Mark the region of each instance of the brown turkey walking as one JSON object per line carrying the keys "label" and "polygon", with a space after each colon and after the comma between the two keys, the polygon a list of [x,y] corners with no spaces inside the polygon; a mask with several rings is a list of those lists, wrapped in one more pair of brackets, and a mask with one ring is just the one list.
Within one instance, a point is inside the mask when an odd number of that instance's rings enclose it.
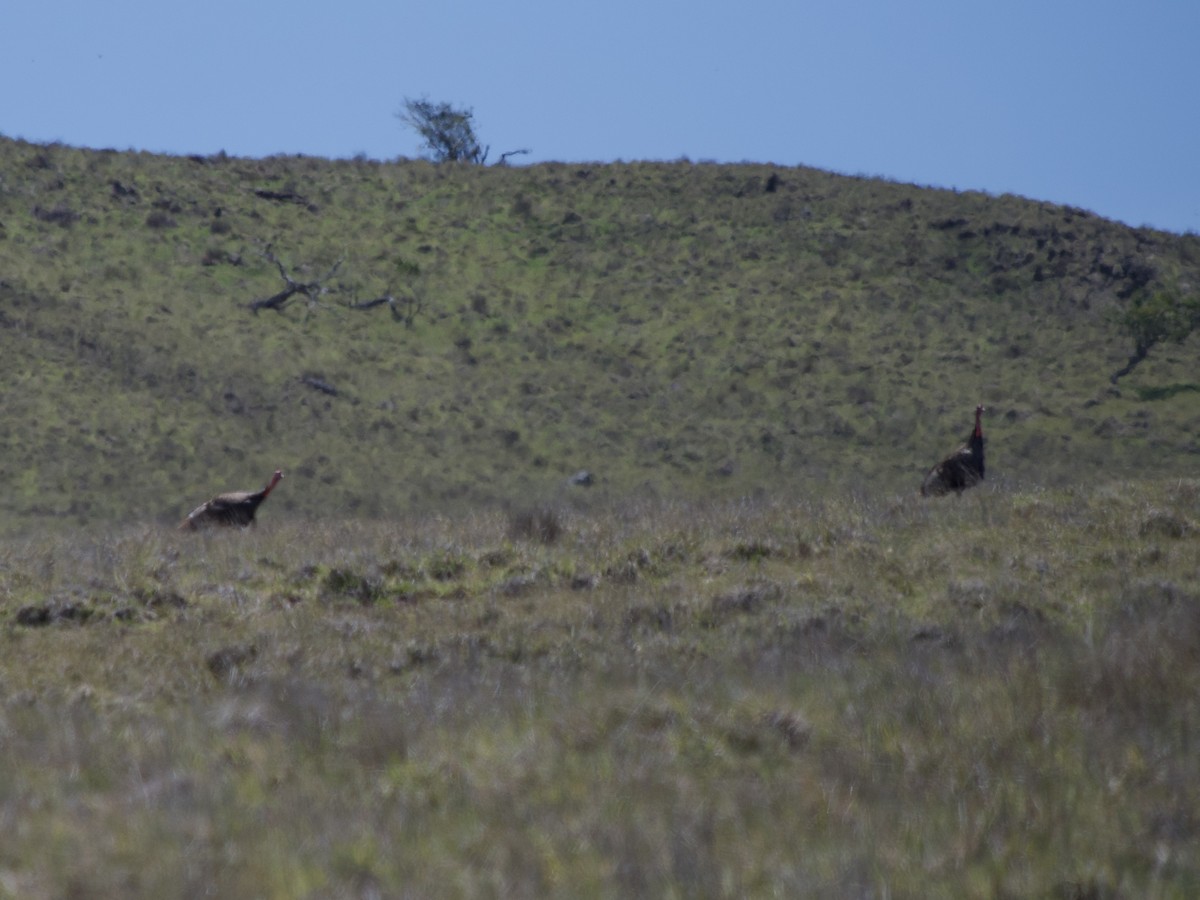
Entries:
{"label": "brown turkey walking", "polygon": [[975,424],[973,433],[961,447],[933,467],[926,476],[921,485],[921,495],[926,496],[938,496],[953,492],[959,494],[964,490],[974,486],[983,480],[985,475],[984,452],[984,441],[981,424],[981,417],[985,407],[978,405],[975,411]]}
{"label": "brown turkey walking", "polygon": [[253,492],[230,492],[217,495],[192,511],[180,525],[180,530],[197,530],[214,526],[226,526],[247,527],[253,524],[257,509],[283,477],[282,471],[276,470],[268,483],[263,489]]}

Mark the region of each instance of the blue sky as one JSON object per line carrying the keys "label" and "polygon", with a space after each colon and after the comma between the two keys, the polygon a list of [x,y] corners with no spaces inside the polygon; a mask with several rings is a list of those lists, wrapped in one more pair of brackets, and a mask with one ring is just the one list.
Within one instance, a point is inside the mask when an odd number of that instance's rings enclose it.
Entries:
{"label": "blue sky", "polygon": [[365,156],[380,159],[420,156],[419,140],[394,117],[407,96],[473,108],[477,133],[493,153],[530,147],[522,162],[675,159],[774,162],[957,189],[1008,193],[1077,206],[1134,225],[1200,233],[1200,0],[1013,0],[985,3],[968,0],[741,0],[735,3],[616,0],[588,4],[559,0],[287,0],[7,0],[0,15],[0,134],[32,141],[182,154]]}

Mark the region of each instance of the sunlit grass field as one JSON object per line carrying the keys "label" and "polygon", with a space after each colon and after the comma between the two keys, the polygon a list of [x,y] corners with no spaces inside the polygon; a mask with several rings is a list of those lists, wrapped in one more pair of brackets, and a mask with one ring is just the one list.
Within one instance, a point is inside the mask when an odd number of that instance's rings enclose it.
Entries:
{"label": "sunlit grass field", "polygon": [[[1200,285],[1200,238],[1127,227],[1053,204],[771,166],[678,162],[459,168],[416,161],[183,158],[0,140],[0,897],[542,897],[1183,898],[1200,896],[1200,517],[1198,337],[1156,347],[1131,375],[1109,381],[1133,350],[1118,317],[1139,291]],[[959,498],[919,499],[923,473],[967,435],[976,403],[986,405],[988,481]],[[276,467],[287,473],[250,531],[181,534],[178,520],[215,492],[259,488]],[[287,278],[314,285],[276,311],[250,306],[283,290]]]}
{"label": "sunlit grass field", "polygon": [[[0,468],[0,534],[53,525],[175,520],[216,491],[254,489],[279,467],[290,479],[272,503],[303,519],[388,519],[416,512],[464,514],[481,504],[560,499],[565,479],[584,468],[595,475],[588,497],[731,498],[836,487],[904,491],[969,432],[974,405],[985,403],[996,478],[1020,488],[1187,473],[1200,449],[1197,339],[1161,347],[1115,388],[1108,380],[1133,350],[1113,319],[1136,289],[1200,284],[1200,237],[1124,227],[1079,210],[1019,198],[929,189],[802,168],[688,163],[547,164],[524,169],[360,160],[183,158],[35,145],[0,138],[0,365],[4,429]],[[322,292],[255,315],[249,306],[286,286],[276,262],[299,282],[321,281]],[[355,306],[391,295],[395,305]]]}
{"label": "sunlit grass field", "polygon": [[258,530],[194,536],[147,526],[10,540],[1,545],[0,891],[9,896],[466,897],[470,896],[1191,897],[1200,889],[1200,482],[1173,480],[1024,493],[985,487],[960,498],[855,495],[717,503],[631,503],[583,512],[557,506],[378,523],[291,522],[264,509]]}

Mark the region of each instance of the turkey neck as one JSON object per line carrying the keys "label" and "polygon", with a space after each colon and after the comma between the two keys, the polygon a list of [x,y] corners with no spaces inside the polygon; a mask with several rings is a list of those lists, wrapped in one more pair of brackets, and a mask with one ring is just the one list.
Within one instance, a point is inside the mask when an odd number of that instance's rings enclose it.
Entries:
{"label": "turkey neck", "polygon": [[270,493],[282,478],[281,473],[276,472],[262,492],[261,499],[265,500]]}

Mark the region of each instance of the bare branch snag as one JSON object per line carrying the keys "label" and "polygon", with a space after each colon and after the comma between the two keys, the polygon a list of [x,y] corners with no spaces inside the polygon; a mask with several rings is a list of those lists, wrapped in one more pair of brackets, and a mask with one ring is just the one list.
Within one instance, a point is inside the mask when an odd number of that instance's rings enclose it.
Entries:
{"label": "bare branch snag", "polygon": [[281,312],[284,305],[296,294],[302,294],[308,298],[310,306],[318,304],[320,296],[327,292],[326,284],[335,274],[343,261],[340,257],[323,277],[309,282],[298,282],[289,275],[283,265],[268,248],[263,254],[265,258],[275,264],[286,284],[285,288],[271,297],[255,300],[248,304],[248,308],[256,314],[263,309],[270,309]]}

